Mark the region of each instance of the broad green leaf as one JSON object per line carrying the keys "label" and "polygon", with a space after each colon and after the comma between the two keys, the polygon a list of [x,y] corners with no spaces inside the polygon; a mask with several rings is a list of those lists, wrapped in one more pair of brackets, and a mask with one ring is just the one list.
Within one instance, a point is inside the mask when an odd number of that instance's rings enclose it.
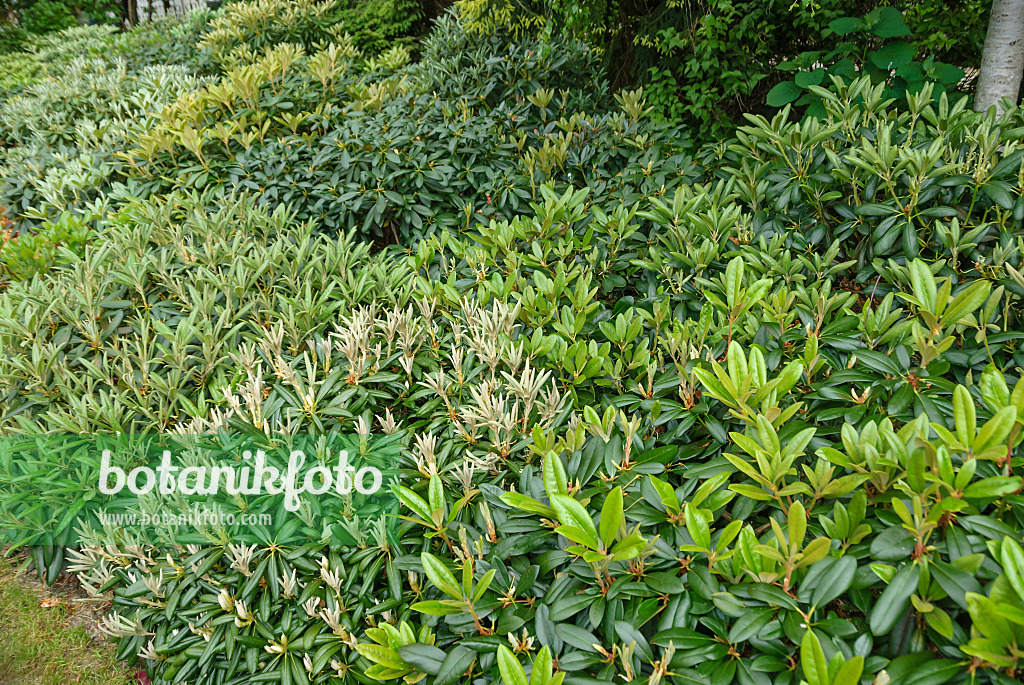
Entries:
{"label": "broad green leaf", "polygon": [[935,608],[931,611],[923,615],[928,625],[939,634],[948,639],[952,639],[954,635],[954,631],[952,621],[948,613],[939,608]]}
{"label": "broad green leaf", "polygon": [[983,192],[998,205],[1004,209],[1012,209],[1014,205],[1014,201],[1009,191],[1009,186],[1005,182],[996,180],[990,180],[980,187]]}
{"label": "broad green leaf", "polygon": [[788,513],[788,531],[790,548],[793,550],[799,549],[806,534],[807,522],[805,509],[800,501],[796,500],[790,505]]}
{"label": "broad green leaf", "polygon": [[982,397],[991,411],[996,411],[1007,405],[1010,400],[1010,394],[1003,374],[990,363],[983,371],[979,385]]}
{"label": "broad green leaf", "polygon": [[972,283],[961,293],[954,298],[943,311],[940,320],[940,325],[947,326],[957,324],[965,317],[973,313],[984,304],[991,291],[991,286],[987,280],[977,280]]}
{"label": "broad green leaf", "polygon": [[462,613],[462,609],[458,607],[446,604],[442,601],[432,600],[428,600],[415,603],[411,607],[413,610],[430,615],[435,615],[439,616],[448,615],[452,615]]}
{"label": "broad green leaf", "polygon": [[571,646],[584,651],[593,652],[597,651],[594,645],[600,645],[601,640],[592,633],[584,629],[569,623],[560,623],[555,626],[555,633],[564,641]]}
{"label": "broad green leaf", "polygon": [[407,671],[409,667],[394,650],[380,645],[366,644],[358,644],[357,649],[358,653],[377,664],[394,670]]}
{"label": "broad green leaf", "polygon": [[642,552],[647,545],[647,541],[641,536],[634,533],[617,542],[611,550],[614,561],[622,561],[634,558]]}
{"label": "broad green leaf", "polygon": [[492,568],[486,572],[477,584],[473,592],[472,602],[476,603],[480,601],[492,582],[496,574],[496,569]]}
{"label": "broad green leaf", "polygon": [[439,672],[442,664],[446,657],[446,653],[433,645],[415,643],[400,646],[397,653],[404,661],[425,673],[435,675]]}
{"label": "broad green leaf", "polygon": [[[830,566],[828,573],[818,581],[811,599],[811,604],[817,608],[821,608],[844,593],[850,587],[857,570],[857,561],[851,557],[845,556],[835,560]],[[827,559],[817,563],[827,563]]]}
{"label": "broad green leaf", "polygon": [[1024,602],[1024,552],[1018,542],[1007,536],[1001,541],[1000,560],[1007,579],[1020,599]]}
{"label": "broad green leaf", "polygon": [[801,664],[805,680],[810,685],[830,685],[826,658],[820,643],[813,630],[809,628],[805,631],[800,650]]}
{"label": "broad green leaf", "polygon": [[684,514],[685,523],[687,531],[697,547],[706,550],[710,550],[710,532],[708,524],[698,508],[688,504],[685,509]]}
{"label": "broad green leaf", "polygon": [[546,685],[552,674],[553,662],[550,649],[545,645],[538,653],[534,660],[530,677],[529,685]]}
{"label": "broad green leaf", "polygon": [[623,499],[621,487],[616,487],[607,496],[600,515],[600,538],[605,549],[611,548],[620,529],[624,523],[623,510]]}
{"label": "broad green leaf", "polygon": [[439,511],[443,514],[446,508],[442,482],[440,476],[435,475],[429,479],[428,490],[429,500],[429,504],[432,515]]}
{"label": "broad green leaf", "polygon": [[831,685],[859,685],[864,665],[864,658],[861,656],[854,656],[843,664],[832,680]]}
{"label": "broad green leaf", "polygon": [[556,532],[579,545],[583,545],[586,549],[594,550],[598,549],[597,540],[585,531],[577,526],[563,525],[557,527]]}
{"label": "broad green leaf", "polygon": [[524,669],[516,658],[508,648],[503,645],[499,645],[497,653],[497,658],[500,674],[505,685],[529,685]]}
{"label": "broad green leaf", "polygon": [[805,91],[793,81],[786,80],[773,87],[768,93],[766,99],[766,103],[771,107],[778,108],[797,100]]}
{"label": "broad green leaf", "polygon": [[903,20],[902,13],[897,9],[893,7],[881,7],[867,16],[877,16],[877,20],[871,28],[871,32],[876,36],[880,38],[890,38],[909,35],[912,32]]}
{"label": "broad green leaf", "polygon": [[900,568],[876,602],[869,618],[869,627],[874,635],[879,636],[887,634],[907,608],[911,595],[916,591],[920,575],[920,568],[915,564],[907,564]]}
{"label": "broad green leaf", "polygon": [[444,593],[453,598],[459,600],[464,599],[458,583],[450,570],[436,557],[427,552],[421,552],[421,563],[428,578],[432,584]]}
{"label": "broad green leaf", "polygon": [[476,652],[462,645],[456,645],[450,648],[434,680],[432,685],[451,685],[466,672],[477,656]]}
{"label": "broad green leaf", "polygon": [[726,271],[726,288],[727,304],[731,311],[740,303],[743,282],[744,266],[744,262],[741,256],[737,256],[732,259],[727,266]]}
{"label": "broad green leaf", "polygon": [[756,636],[773,618],[775,611],[769,607],[759,609],[751,609],[738,618],[732,625],[729,631],[728,638],[730,643],[735,644],[744,642]]}
{"label": "broad green leaf", "polygon": [[825,68],[818,68],[808,71],[803,71],[797,72],[794,76],[794,81],[799,87],[804,88],[820,85],[824,79],[825,73]]}
{"label": "broad green leaf", "polygon": [[922,309],[929,312],[934,312],[936,304],[936,299],[937,289],[934,277],[931,271],[923,261],[915,259],[911,264],[909,269],[913,290],[915,296],[921,304]]}
{"label": "broad green leaf", "polygon": [[1017,477],[1010,477],[996,476],[976,481],[968,486],[963,491],[963,497],[967,499],[982,499],[997,498],[1012,494],[1021,488],[1021,480]]}
{"label": "broad green leaf", "polygon": [[417,494],[408,488],[399,485],[398,492],[400,501],[410,509],[425,522],[431,522],[431,514],[430,505]]}
{"label": "broad green leaf", "polygon": [[520,493],[512,492],[505,492],[500,495],[501,501],[510,506],[533,513],[553,521],[557,519],[557,515],[554,509],[532,498]]}
{"label": "broad green leaf", "polygon": [[546,493],[550,502],[554,495],[567,495],[567,479],[561,459],[555,452],[551,451],[545,457],[543,464],[543,480]]}
{"label": "broad green leaf", "polygon": [[579,530],[585,535],[585,541],[575,540],[581,544],[584,544],[595,550],[599,548],[597,531],[592,520],[582,505],[573,498],[563,495],[554,495],[551,500],[552,505],[561,523]]}
{"label": "broad green leaf", "polygon": [[869,58],[872,63],[880,69],[885,70],[897,69],[910,63],[913,59],[915,50],[911,44],[905,41],[894,41],[877,50],[869,53]]}
{"label": "broad green leaf", "polygon": [[845,35],[865,29],[865,25],[862,19],[853,17],[843,17],[829,22],[829,28],[835,33],[839,35]]}
{"label": "broad green leaf", "polygon": [[954,417],[958,440],[966,447],[970,448],[975,438],[977,428],[974,401],[966,387],[958,385],[954,388],[953,399]]}
{"label": "broad green leaf", "polygon": [[660,500],[668,512],[673,513],[678,513],[680,506],[673,487],[666,482],[653,476],[647,476],[654,487]]}
{"label": "broad green leaf", "polygon": [[992,447],[1002,444],[1007,437],[1016,420],[1016,408],[1012,406],[1007,406],[995,413],[979,430],[972,448],[975,453],[979,454]]}

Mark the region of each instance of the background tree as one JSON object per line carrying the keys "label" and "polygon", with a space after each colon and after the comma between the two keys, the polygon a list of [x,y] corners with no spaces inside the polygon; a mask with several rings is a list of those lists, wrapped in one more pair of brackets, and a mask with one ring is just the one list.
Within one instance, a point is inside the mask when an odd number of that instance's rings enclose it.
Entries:
{"label": "background tree", "polygon": [[1018,101],[1019,89],[1024,69],[1024,0],[994,0],[984,47],[976,94],[975,107],[977,111],[986,111],[993,106],[1002,111],[1001,101],[1004,97],[1015,103]]}

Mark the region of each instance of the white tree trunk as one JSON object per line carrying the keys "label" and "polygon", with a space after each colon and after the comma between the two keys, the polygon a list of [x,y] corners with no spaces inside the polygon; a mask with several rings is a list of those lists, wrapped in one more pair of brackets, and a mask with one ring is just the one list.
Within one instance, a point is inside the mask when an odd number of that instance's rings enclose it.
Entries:
{"label": "white tree trunk", "polygon": [[984,46],[975,99],[975,110],[985,112],[994,105],[999,113],[1003,111],[1000,101],[1006,97],[1014,104],[1018,103],[1019,88],[1024,70],[1024,0],[993,0],[988,29]]}

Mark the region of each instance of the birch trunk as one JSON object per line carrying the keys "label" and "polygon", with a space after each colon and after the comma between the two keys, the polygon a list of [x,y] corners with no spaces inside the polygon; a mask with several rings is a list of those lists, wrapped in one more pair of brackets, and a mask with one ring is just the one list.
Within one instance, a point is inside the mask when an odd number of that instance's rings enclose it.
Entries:
{"label": "birch trunk", "polygon": [[1024,0],[994,0],[983,52],[975,99],[975,110],[984,112],[994,105],[1000,114],[1003,110],[1001,99],[1008,98],[1014,105],[1018,102],[1020,85],[1024,68]]}

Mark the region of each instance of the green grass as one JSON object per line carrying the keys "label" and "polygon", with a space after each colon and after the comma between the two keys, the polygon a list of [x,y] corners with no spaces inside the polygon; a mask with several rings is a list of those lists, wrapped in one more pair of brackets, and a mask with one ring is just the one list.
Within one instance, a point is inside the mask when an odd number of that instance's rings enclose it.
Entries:
{"label": "green grass", "polygon": [[24,578],[16,576],[14,568],[7,560],[0,560],[0,682],[4,685],[105,685],[133,683],[130,673],[117,662],[109,645],[97,645],[82,626],[72,624],[73,606],[63,599],[54,606],[46,608],[40,606],[43,596],[28,585]]}

